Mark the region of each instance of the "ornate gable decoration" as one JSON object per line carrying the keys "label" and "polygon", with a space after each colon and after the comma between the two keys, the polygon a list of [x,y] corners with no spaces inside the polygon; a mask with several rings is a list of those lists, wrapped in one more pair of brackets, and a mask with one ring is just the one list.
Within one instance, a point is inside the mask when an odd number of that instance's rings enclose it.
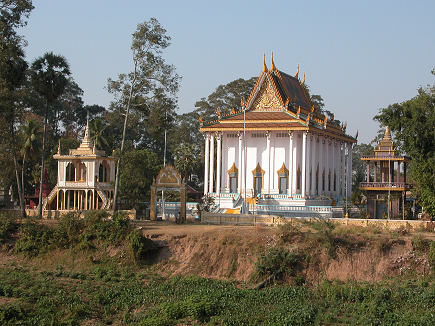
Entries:
{"label": "ornate gable decoration", "polygon": [[158,186],[159,187],[178,187],[182,186],[183,181],[180,175],[176,169],[172,166],[171,165],[167,165],[167,166],[161,169],[157,177],[156,177],[154,185]]}
{"label": "ornate gable decoration", "polygon": [[252,109],[256,111],[267,111],[271,109],[277,109],[281,110],[281,104],[275,93],[275,91],[268,77],[266,77],[261,85],[260,89],[257,94],[254,100],[252,105]]}

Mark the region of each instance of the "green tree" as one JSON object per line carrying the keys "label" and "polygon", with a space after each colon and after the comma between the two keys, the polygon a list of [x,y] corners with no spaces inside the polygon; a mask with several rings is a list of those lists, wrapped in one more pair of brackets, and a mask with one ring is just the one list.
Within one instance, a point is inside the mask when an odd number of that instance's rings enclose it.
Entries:
{"label": "green tree", "polygon": [[368,144],[360,143],[362,144],[355,144],[352,149],[352,192],[358,191],[360,182],[364,181],[366,170],[366,165],[361,159],[362,156],[366,156],[373,155],[373,151],[374,149],[372,145]]}
{"label": "green tree", "polygon": [[224,85],[219,85],[214,92],[210,94],[207,98],[202,98],[195,103],[195,112],[205,120],[213,120],[217,118],[216,110],[219,109],[223,114],[228,113],[234,108],[239,108],[241,104],[241,99],[247,100],[255,84],[257,77],[252,77],[248,79],[239,78]]}
{"label": "green tree", "polygon": [[194,144],[182,143],[175,149],[174,154],[174,166],[181,174],[186,181],[189,180],[192,173],[196,172],[200,165],[201,160],[200,153]]}
{"label": "green tree", "polygon": [[134,33],[131,48],[134,68],[132,73],[124,74],[120,74],[116,80],[108,79],[108,91],[114,95],[115,99],[111,106],[113,111],[125,112],[119,160],[115,180],[114,203],[114,211],[117,211],[117,203],[120,175],[122,167],[121,160],[123,156],[130,108],[140,124],[145,122],[155,102],[156,94],[162,97],[174,98],[179,86],[179,77],[175,72],[175,68],[171,65],[167,64],[162,56],[162,51],[170,45],[170,38],[166,33],[166,31],[155,18],[151,18],[150,20],[138,25]]}
{"label": "green tree", "polygon": [[150,192],[150,188],[152,184],[153,177],[155,177],[161,168],[161,165],[157,155],[145,149],[141,150],[134,150],[125,151],[122,162],[119,188],[120,192],[120,198],[128,203],[128,205],[133,205],[139,201],[144,201],[149,200]]}
{"label": "green tree", "polygon": [[23,197],[25,196],[25,184],[24,179],[25,181],[26,159],[27,157],[34,158],[37,154],[39,149],[40,127],[39,123],[35,120],[30,119],[26,121],[26,123],[22,126],[21,130],[24,137],[23,141],[24,143],[21,151],[23,159],[22,160],[21,177]]}
{"label": "green tree", "polygon": [[22,216],[25,216],[24,200],[18,173],[19,169],[17,159],[17,154],[18,148],[16,140],[16,126],[19,117],[22,113],[24,108],[22,104],[23,94],[22,87],[25,81],[25,72],[27,68],[27,64],[24,58],[23,48],[25,43],[21,36],[17,34],[16,29],[26,25],[28,16],[33,8],[31,1],[21,0],[22,1],[4,0],[0,4],[0,117],[2,124],[8,131],[0,141],[5,145],[12,157],[13,161],[18,192],[21,211]]}
{"label": "green tree", "polygon": [[102,149],[106,151],[106,154],[108,151],[108,141],[106,137],[108,125],[104,120],[100,118],[96,118],[90,122],[90,136],[93,142],[98,149]]}
{"label": "green tree", "polygon": [[[385,126],[389,126],[393,134],[398,149],[407,155],[411,157],[410,168],[410,174],[412,178],[416,183],[416,189],[414,189],[427,213],[433,218],[435,217],[435,121],[435,85],[426,89],[420,88],[417,95],[413,98],[407,101],[390,105],[386,108],[381,108],[379,114],[373,118]],[[431,73],[435,75],[435,69]]]}
{"label": "green tree", "polygon": [[63,93],[65,88],[68,83],[68,77],[70,74],[69,66],[66,60],[63,56],[55,55],[51,52],[45,54],[41,57],[36,59],[32,64],[31,71],[31,79],[33,87],[39,94],[45,98],[46,102],[46,106],[44,116],[44,126],[42,146],[41,163],[40,189],[38,210],[39,216],[42,217],[42,199],[43,177],[45,161],[45,148],[47,133],[47,122],[50,104],[55,100]]}

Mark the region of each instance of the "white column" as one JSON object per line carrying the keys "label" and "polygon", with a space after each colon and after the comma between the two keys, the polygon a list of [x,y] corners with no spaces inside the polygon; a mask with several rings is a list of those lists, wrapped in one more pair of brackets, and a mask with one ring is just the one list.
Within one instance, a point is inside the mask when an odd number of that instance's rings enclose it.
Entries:
{"label": "white column", "polygon": [[205,142],[205,148],[204,153],[205,151],[204,170],[204,195],[208,193],[208,182],[209,164],[209,135],[207,132],[204,136]]}
{"label": "white column", "polygon": [[327,186],[330,185],[329,177],[330,167],[329,161],[330,157],[330,152],[329,146],[330,140],[327,138],[325,138],[325,192],[329,197],[330,195],[330,187]]}
{"label": "white column", "polygon": [[352,193],[352,146],[353,148],[352,143],[349,143],[348,148],[349,148],[348,163],[348,196],[350,197]]}
{"label": "white column", "polygon": [[222,154],[221,149],[221,142],[222,136],[223,135],[219,134],[217,136],[217,153],[216,180],[216,192],[219,193],[221,192],[221,164],[222,160],[221,155]]}
{"label": "white column", "polygon": [[344,142],[341,142],[340,151],[341,160],[340,173],[340,196],[343,197],[344,197],[345,193],[345,146]]}
{"label": "white column", "polygon": [[302,197],[305,197],[306,189],[306,159],[307,147],[307,132],[303,132],[302,137],[303,135],[302,142],[302,166],[301,170],[302,178],[302,182],[301,186],[302,190]]}
{"label": "white column", "polygon": [[209,191],[210,193],[214,192],[214,136],[212,133],[210,136],[210,159],[209,178]]}
{"label": "white column", "polygon": [[288,179],[289,177],[288,184],[288,195],[291,196],[292,196],[293,192],[292,190],[293,180],[293,162],[292,158],[293,146],[293,133],[291,130],[289,133],[289,139],[288,158],[288,166],[289,172]]}
{"label": "white column", "polygon": [[331,191],[333,194],[333,196],[337,195],[334,189],[334,183],[335,165],[335,139],[333,139],[331,143],[331,144],[332,164],[330,165],[332,166],[331,171]]}
{"label": "white column", "polygon": [[297,137],[295,133],[293,133],[293,135],[292,139],[293,139],[292,143],[293,148],[292,149],[293,153],[292,158],[292,162],[293,166],[291,170],[292,176],[292,189],[293,187],[292,193],[295,194],[297,193],[297,159],[298,161],[297,152]]}
{"label": "white column", "polygon": [[311,195],[316,195],[316,169],[317,163],[316,165],[317,159],[317,135],[313,135],[312,141],[311,144],[311,189]]}
{"label": "white column", "polygon": [[239,141],[238,146],[238,193],[242,193],[242,152],[242,133],[239,133],[238,137]]}
{"label": "white column", "polygon": [[323,195],[322,184],[322,180],[323,164],[323,154],[324,146],[323,141],[324,141],[323,137],[319,135],[318,138],[318,159],[317,159],[319,171],[318,176],[318,195]]}
{"label": "white column", "polygon": [[266,134],[266,141],[267,163],[268,164],[267,171],[267,184],[268,194],[270,194],[270,167],[271,163],[270,147],[270,134],[268,131]]}
{"label": "white column", "polygon": [[310,177],[311,157],[311,150],[312,138],[309,132],[307,130],[306,135],[307,133],[306,146],[306,154],[305,171],[305,175],[306,195],[310,196],[311,192],[311,182]]}

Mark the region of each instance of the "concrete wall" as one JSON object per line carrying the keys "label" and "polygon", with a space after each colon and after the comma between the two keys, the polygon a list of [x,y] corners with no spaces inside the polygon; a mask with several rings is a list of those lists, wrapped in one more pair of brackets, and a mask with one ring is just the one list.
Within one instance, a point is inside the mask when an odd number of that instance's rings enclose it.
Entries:
{"label": "concrete wall", "polygon": [[[201,222],[205,224],[234,225],[268,225],[272,226],[287,223],[296,223],[302,220],[307,221],[316,221],[320,219],[307,217],[301,218],[284,218],[275,216],[259,215],[227,214],[207,213],[203,213],[201,217]],[[424,229],[430,231],[435,231],[435,222],[429,221],[403,220],[387,220],[365,219],[336,218],[328,220],[338,224],[356,226],[385,228],[394,230],[404,228],[410,230],[417,230]]]}

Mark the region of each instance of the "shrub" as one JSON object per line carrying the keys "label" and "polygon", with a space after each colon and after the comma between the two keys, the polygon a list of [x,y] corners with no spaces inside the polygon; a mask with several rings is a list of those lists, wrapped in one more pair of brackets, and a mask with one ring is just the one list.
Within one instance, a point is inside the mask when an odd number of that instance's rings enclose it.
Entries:
{"label": "shrub", "polygon": [[275,248],[270,248],[264,253],[260,257],[256,263],[255,268],[257,275],[263,277],[265,276],[272,277],[276,280],[281,280],[287,276],[295,276],[302,267],[303,262],[305,259],[305,255],[301,253],[295,252],[290,252],[285,249],[281,247]]}
{"label": "shrub", "polygon": [[432,273],[435,273],[435,241],[431,241],[430,243],[428,255],[428,260],[431,267]]}
{"label": "shrub", "polygon": [[149,258],[153,254],[159,249],[152,240],[145,237],[137,230],[132,230],[127,238],[128,242],[134,258],[136,262]]}
{"label": "shrub", "polygon": [[87,242],[96,239],[100,240],[108,244],[115,245],[119,245],[126,237],[130,230],[129,221],[123,214],[119,213],[116,214],[109,220],[109,213],[105,211],[93,211],[86,214],[84,220],[84,230],[81,236],[81,240]]}
{"label": "shrub", "polygon": [[70,248],[74,246],[79,243],[80,239],[80,235],[83,231],[84,227],[84,222],[77,213],[69,213],[64,216],[60,218],[57,228],[54,231],[53,238],[54,236],[54,243],[60,248]]}
{"label": "shrub", "polygon": [[5,242],[10,238],[11,234],[15,232],[17,230],[18,226],[16,222],[15,218],[7,216],[0,216],[0,243],[4,243]]}
{"label": "shrub", "polygon": [[20,237],[17,241],[15,245],[15,251],[23,253],[26,257],[33,257],[38,255],[39,253],[44,252],[52,245],[53,239],[53,230],[44,225],[36,223],[29,220],[19,228]]}

